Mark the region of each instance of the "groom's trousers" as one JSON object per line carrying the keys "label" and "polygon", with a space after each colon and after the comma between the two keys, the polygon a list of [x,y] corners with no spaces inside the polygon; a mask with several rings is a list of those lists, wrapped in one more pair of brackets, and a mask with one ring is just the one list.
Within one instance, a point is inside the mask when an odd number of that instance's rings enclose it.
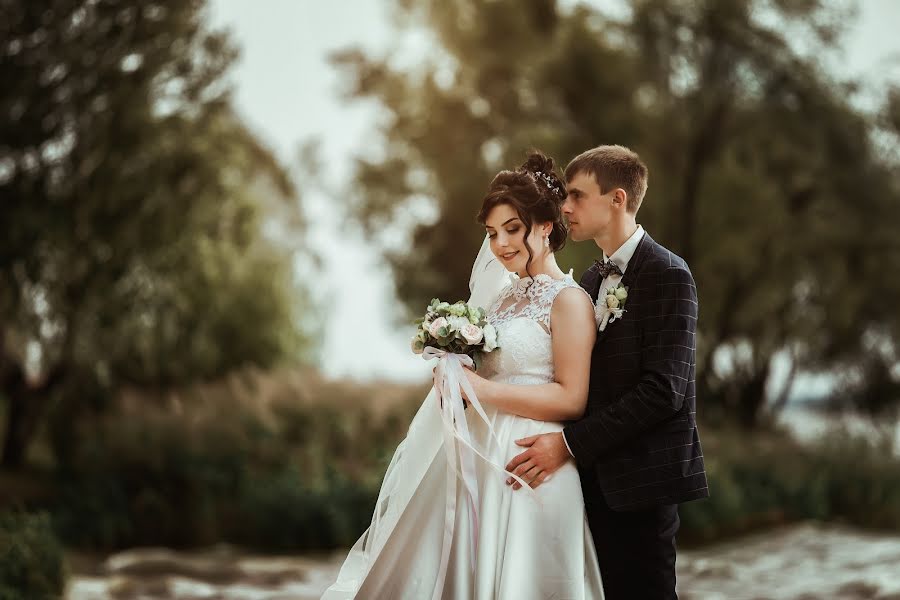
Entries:
{"label": "groom's trousers", "polygon": [[662,505],[634,511],[614,511],[606,504],[600,491],[596,490],[585,499],[587,516],[596,547],[606,600],[677,600],[675,567],[676,557],[675,538],[680,522],[676,505]]}

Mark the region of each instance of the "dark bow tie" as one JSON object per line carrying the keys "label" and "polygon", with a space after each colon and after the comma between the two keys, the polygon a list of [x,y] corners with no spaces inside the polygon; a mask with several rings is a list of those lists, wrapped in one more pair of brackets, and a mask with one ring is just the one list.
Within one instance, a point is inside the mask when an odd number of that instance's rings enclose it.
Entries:
{"label": "dark bow tie", "polygon": [[609,260],[605,262],[598,259],[594,261],[600,275],[604,279],[613,274],[621,276],[623,273],[617,264]]}

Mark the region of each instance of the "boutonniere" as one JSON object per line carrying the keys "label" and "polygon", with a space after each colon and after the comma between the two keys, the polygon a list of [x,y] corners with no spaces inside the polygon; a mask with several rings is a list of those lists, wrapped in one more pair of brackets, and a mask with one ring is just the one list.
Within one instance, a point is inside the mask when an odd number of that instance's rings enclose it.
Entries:
{"label": "boutonniere", "polygon": [[599,331],[604,331],[607,325],[622,317],[625,311],[624,306],[628,297],[628,289],[619,282],[616,286],[608,288],[605,293],[599,297],[595,310],[595,316]]}

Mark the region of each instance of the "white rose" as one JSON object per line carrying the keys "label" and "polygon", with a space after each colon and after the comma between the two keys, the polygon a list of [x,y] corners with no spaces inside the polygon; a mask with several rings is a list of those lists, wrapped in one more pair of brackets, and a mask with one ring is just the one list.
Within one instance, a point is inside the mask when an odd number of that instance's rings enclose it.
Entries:
{"label": "white rose", "polygon": [[439,317],[432,322],[429,327],[429,332],[432,337],[436,338],[441,337],[439,334],[440,329],[449,327],[448,321],[443,317]]}
{"label": "white rose", "polygon": [[616,288],[614,292],[615,296],[620,302],[626,300],[628,296],[627,290],[623,287],[618,287],[620,288]]}
{"label": "white rose", "polygon": [[483,330],[477,326],[472,324],[466,324],[460,331],[463,338],[468,344],[473,345],[480,343],[484,336]]}
{"label": "white rose", "polygon": [[483,350],[486,352],[490,352],[498,347],[497,340],[497,333],[495,328],[489,323],[485,325],[483,330],[484,342]]}
{"label": "white rose", "polygon": [[617,309],[620,305],[619,299],[614,295],[606,295],[606,301],[607,307],[611,309]]}
{"label": "white rose", "polygon": [[462,331],[463,328],[470,324],[468,318],[460,316],[453,315],[447,318],[450,325],[452,331]]}

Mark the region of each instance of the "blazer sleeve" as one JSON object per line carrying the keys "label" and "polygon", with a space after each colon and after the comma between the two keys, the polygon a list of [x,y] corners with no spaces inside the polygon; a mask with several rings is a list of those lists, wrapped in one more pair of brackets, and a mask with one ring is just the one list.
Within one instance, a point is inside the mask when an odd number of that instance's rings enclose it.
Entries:
{"label": "blazer sleeve", "polygon": [[656,277],[655,292],[640,323],[643,333],[640,351],[641,371],[639,383],[613,402],[569,425],[564,430],[564,436],[577,463],[584,466],[590,466],[603,454],[673,416],[681,410],[692,369],[695,362],[695,337],[698,309],[696,286],[689,270],[679,266],[670,266],[652,275]]}

